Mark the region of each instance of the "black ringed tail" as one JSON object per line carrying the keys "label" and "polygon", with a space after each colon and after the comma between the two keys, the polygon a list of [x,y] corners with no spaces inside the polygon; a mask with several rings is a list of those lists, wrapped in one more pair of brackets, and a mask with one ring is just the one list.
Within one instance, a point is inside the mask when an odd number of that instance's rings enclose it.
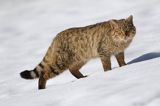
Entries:
{"label": "black ringed tail", "polygon": [[26,70],[21,72],[20,75],[22,78],[27,79],[32,79],[39,78],[39,76],[40,76],[45,64],[44,64],[43,60],[35,69],[31,70]]}

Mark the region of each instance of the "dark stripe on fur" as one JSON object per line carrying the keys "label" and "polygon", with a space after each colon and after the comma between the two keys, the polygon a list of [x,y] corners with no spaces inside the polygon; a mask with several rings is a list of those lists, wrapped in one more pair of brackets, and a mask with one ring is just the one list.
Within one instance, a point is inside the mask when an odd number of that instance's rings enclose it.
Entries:
{"label": "dark stripe on fur", "polygon": [[60,73],[54,70],[51,71],[56,75],[60,75],[58,74]]}
{"label": "dark stripe on fur", "polygon": [[51,71],[56,75],[59,75],[59,72],[55,71],[55,69],[54,68],[50,66]]}
{"label": "dark stripe on fur", "polygon": [[35,76],[39,77],[39,73],[37,72],[36,68],[32,71],[37,75]]}
{"label": "dark stripe on fur", "polygon": [[40,63],[39,66],[43,69],[44,68],[43,64]]}

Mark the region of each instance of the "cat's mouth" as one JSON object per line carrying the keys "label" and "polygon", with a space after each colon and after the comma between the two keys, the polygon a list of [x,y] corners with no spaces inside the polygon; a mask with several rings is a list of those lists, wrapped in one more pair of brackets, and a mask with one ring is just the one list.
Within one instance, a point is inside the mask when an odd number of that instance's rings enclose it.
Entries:
{"label": "cat's mouth", "polygon": [[126,43],[128,41],[130,41],[134,38],[130,36],[131,37],[126,37],[125,39]]}
{"label": "cat's mouth", "polygon": [[128,36],[118,37],[114,38],[114,41],[118,43],[127,42],[132,40],[134,36],[130,36],[132,35]]}
{"label": "cat's mouth", "polygon": [[114,37],[113,40],[118,43],[122,42],[126,42],[128,38],[129,37],[124,37],[126,36],[122,37]]}

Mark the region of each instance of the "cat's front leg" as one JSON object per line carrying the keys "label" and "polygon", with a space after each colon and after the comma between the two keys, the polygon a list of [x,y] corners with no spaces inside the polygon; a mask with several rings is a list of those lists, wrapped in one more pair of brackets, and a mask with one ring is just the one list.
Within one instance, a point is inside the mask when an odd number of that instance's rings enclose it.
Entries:
{"label": "cat's front leg", "polygon": [[115,56],[117,60],[120,67],[126,65],[124,58],[124,52],[122,52],[115,55]]}

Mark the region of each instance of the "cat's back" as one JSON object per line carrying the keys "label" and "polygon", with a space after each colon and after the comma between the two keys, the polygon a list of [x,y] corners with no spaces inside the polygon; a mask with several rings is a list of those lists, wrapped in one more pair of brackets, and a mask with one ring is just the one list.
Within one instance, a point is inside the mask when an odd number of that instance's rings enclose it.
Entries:
{"label": "cat's back", "polygon": [[79,38],[88,36],[89,37],[95,37],[91,35],[96,35],[96,34],[104,32],[107,28],[108,26],[109,28],[108,23],[108,21],[105,22],[97,23],[95,24],[82,27],[76,27],[70,28],[60,32],[61,33],[58,33],[55,39],[68,39],[77,37]]}
{"label": "cat's back", "polygon": [[[103,23],[99,23],[83,27],[76,27],[68,29],[65,30],[59,33],[58,34],[53,41],[56,46],[57,49],[65,51],[71,51],[75,53],[79,53],[84,54],[84,57],[94,57],[98,55],[97,52],[98,45],[101,40],[101,39],[104,34],[103,35],[105,28],[106,22],[101,22]],[[89,55],[91,56],[88,56]]]}
{"label": "cat's back", "polygon": [[[60,42],[64,44],[65,43],[75,44],[79,45],[77,44],[82,44],[86,46],[89,45],[92,46],[96,45],[101,39],[103,36],[104,38],[104,32],[106,35],[106,31],[107,33],[110,29],[109,22],[107,21],[99,23],[97,23],[95,24],[82,27],[76,27],[67,29],[57,34],[57,35],[54,40],[55,41],[60,43]],[[85,44],[86,44],[88,45],[86,45]]]}

